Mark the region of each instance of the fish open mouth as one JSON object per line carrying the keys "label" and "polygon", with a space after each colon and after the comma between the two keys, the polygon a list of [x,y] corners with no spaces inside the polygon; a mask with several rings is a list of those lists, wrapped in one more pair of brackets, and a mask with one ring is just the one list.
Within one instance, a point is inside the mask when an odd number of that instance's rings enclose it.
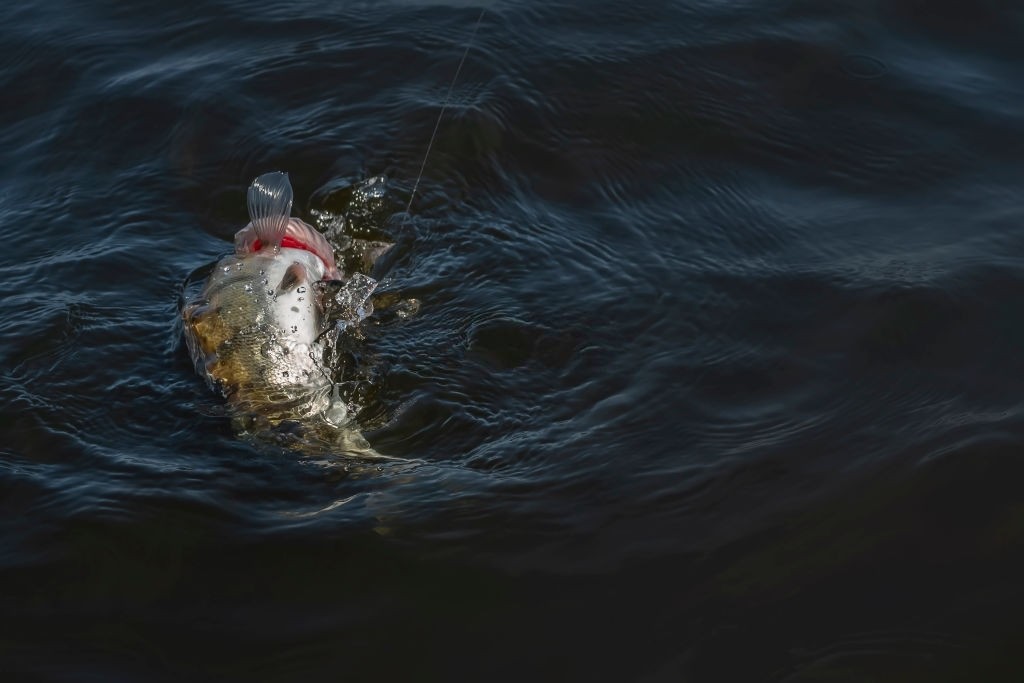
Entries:
{"label": "fish open mouth", "polygon": [[[306,250],[316,254],[315,250],[306,244],[286,234],[282,239],[280,246],[283,248],[293,248]],[[253,251],[258,251],[262,249],[264,244],[258,239],[252,244]]]}
{"label": "fish open mouth", "polygon": [[270,172],[257,177],[250,186],[247,195],[250,218],[250,223],[236,233],[234,242],[236,254],[242,256],[260,251],[268,246],[300,249],[308,251],[317,256],[324,265],[324,280],[342,279],[342,273],[338,270],[333,249],[325,237],[317,230],[300,219],[290,217],[293,196],[286,172]]}
{"label": "fish open mouth", "polygon": [[[325,271],[323,280],[343,280],[343,274],[337,266],[333,249],[325,237],[317,230],[300,219],[292,217],[288,219],[284,234],[281,238],[279,246],[283,248],[289,248],[305,250],[315,255],[323,262]],[[235,234],[235,252],[240,256],[261,251],[267,247],[259,237],[254,226],[250,223]]]}

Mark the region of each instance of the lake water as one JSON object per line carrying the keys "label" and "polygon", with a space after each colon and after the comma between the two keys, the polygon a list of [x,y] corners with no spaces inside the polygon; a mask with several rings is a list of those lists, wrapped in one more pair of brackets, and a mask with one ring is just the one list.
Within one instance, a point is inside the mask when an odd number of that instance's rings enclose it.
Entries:
{"label": "lake water", "polygon": [[[499,2],[482,7],[462,2],[137,2],[45,0],[0,8],[0,225],[8,239],[0,259],[5,311],[0,324],[0,666],[9,681],[304,680],[866,681],[1017,680],[1024,604],[1024,316],[1024,13],[1016,3],[890,2]],[[400,462],[311,456],[237,433],[220,399],[194,371],[182,338],[178,301],[191,274],[229,252],[231,235],[246,222],[245,189],[257,174],[287,170],[296,193],[295,216],[396,245],[369,273],[381,280],[377,309],[347,346],[348,387],[369,444]],[[408,214],[404,211],[457,67],[469,47]],[[387,191],[367,201],[352,188],[383,174]]]}

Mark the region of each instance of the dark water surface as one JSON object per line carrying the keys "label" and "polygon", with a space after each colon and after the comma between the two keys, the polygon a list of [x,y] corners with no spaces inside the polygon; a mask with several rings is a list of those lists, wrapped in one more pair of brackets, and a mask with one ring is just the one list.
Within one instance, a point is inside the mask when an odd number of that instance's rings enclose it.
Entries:
{"label": "dark water surface", "polygon": [[[1024,634],[1024,317],[1024,13],[1012,2],[508,2],[489,5],[459,78],[407,221],[403,212],[440,109],[481,8],[460,2],[41,2],[6,3],[0,11],[0,222],[3,232],[0,402],[0,665],[6,681],[377,680],[849,681],[1019,680]],[[384,299],[420,301],[419,313],[403,319],[381,304],[350,353],[366,437],[378,451],[413,462],[350,466],[243,439],[190,365],[178,321],[178,298],[188,274],[222,255],[245,218],[245,187],[270,169],[290,172],[298,215],[314,223],[347,218],[346,233],[397,243],[375,269]],[[367,205],[353,201],[352,185],[377,174],[389,177],[387,195]]]}

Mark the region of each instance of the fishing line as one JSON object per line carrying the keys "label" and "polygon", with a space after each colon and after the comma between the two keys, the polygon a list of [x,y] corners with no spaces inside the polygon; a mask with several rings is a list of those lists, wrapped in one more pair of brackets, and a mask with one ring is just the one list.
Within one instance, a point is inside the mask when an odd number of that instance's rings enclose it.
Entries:
{"label": "fishing line", "polygon": [[473,29],[446,95],[427,146],[426,152],[407,205],[405,218],[402,223],[403,227],[408,220],[413,202],[434,142],[438,132],[441,121],[449,102],[458,78],[471,48],[479,27],[486,12],[486,7],[483,7],[473,28]]}
{"label": "fishing line", "polygon": [[[404,227],[409,218],[413,202],[421,180],[434,142],[438,133],[441,121],[449,103],[457,81],[486,11],[486,6],[481,11],[474,26],[447,92],[427,146],[425,154],[408,202],[402,225]],[[331,408],[344,406],[340,393],[340,381],[337,381],[318,363],[317,367],[321,372],[332,384],[331,399]],[[321,337],[337,328],[331,328],[321,333]]]}

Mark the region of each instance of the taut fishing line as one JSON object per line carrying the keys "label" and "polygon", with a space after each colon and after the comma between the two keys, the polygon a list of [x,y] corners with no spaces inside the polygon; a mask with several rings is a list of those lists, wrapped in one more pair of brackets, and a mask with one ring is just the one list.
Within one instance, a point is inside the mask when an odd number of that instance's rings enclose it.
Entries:
{"label": "taut fishing line", "polygon": [[486,6],[481,11],[471,33],[444,100],[427,146],[423,161],[415,182],[407,205],[405,218],[402,223],[403,227],[409,218],[412,204],[427,163],[431,150],[439,129],[440,124],[449,102],[462,68],[465,62],[486,11]]}

